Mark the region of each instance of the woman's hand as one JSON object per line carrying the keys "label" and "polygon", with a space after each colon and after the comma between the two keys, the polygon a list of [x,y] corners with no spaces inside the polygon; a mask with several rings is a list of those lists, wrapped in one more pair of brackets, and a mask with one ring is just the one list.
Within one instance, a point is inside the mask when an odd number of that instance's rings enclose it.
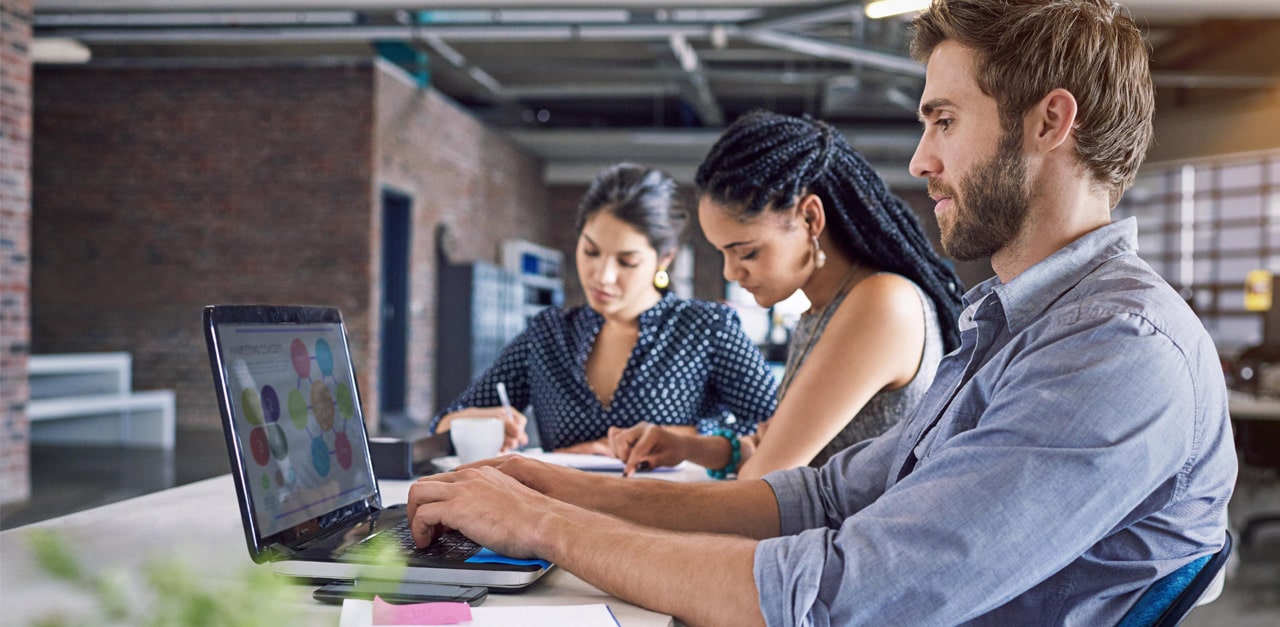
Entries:
{"label": "woman's hand", "polygon": [[610,447],[608,437],[595,440],[587,441],[576,444],[555,450],[555,452],[565,453],[599,455],[612,457],[613,453]]}
{"label": "woman's hand", "polygon": [[459,418],[499,417],[504,421],[504,443],[500,451],[504,452],[516,449],[528,443],[528,436],[525,430],[528,420],[523,413],[513,408],[495,407],[471,407],[447,414],[441,418],[436,427],[435,432],[440,433],[448,431],[452,420]]}
{"label": "woman's hand", "polygon": [[625,429],[610,426],[608,438],[609,446],[613,455],[625,463],[624,476],[629,476],[638,470],[646,470],[659,466],[674,466],[687,459],[688,440],[695,437],[653,424],[643,422]]}

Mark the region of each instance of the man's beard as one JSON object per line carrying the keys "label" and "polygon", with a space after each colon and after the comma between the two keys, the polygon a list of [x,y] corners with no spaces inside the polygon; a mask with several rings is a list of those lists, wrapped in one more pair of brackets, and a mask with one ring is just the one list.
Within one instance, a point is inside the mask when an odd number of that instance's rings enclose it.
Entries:
{"label": "man's beard", "polygon": [[968,261],[991,256],[1009,244],[1020,232],[1027,218],[1029,197],[1026,187],[1026,164],[1019,151],[1020,136],[1007,133],[1001,142],[996,155],[958,182],[963,196],[957,196],[944,186],[929,184],[930,195],[936,197],[949,196],[953,201],[950,225],[940,223],[942,248],[947,255],[959,261]]}

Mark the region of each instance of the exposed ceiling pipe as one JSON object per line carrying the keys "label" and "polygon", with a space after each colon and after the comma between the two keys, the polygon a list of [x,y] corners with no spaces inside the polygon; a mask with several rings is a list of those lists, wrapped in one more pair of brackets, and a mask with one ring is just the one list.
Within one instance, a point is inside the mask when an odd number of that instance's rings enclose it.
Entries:
{"label": "exposed ceiling pipe", "polygon": [[463,55],[453,48],[441,38],[435,35],[424,35],[420,40],[439,56],[455,67],[463,72],[493,98],[501,100],[506,99],[502,85],[489,74],[480,68],[469,63]]}
{"label": "exposed ceiling pipe", "polygon": [[37,14],[34,18],[34,24],[38,27],[111,27],[128,26],[132,27],[187,26],[325,25],[357,24],[359,17],[355,11],[270,11],[266,12],[174,12],[152,13],[91,13]]}
{"label": "exposed ceiling pipe", "polygon": [[908,57],[898,56],[791,34],[767,30],[749,30],[740,35],[748,40],[759,44],[806,54],[821,58],[847,61],[911,76],[924,77],[925,69],[923,65]]}
{"label": "exposed ceiling pipe", "polygon": [[354,43],[377,40],[410,41],[419,36],[434,35],[448,41],[482,42],[592,40],[638,41],[663,40],[677,34],[690,38],[705,39],[711,36],[712,25],[668,25],[650,24],[601,26],[597,25],[496,25],[470,26],[429,24],[417,26],[377,26],[282,28],[197,28],[129,29],[39,28],[39,36],[72,38],[90,44],[162,44],[217,43],[235,44],[252,43]]}
{"label": "exposed ceiling pipe", "polygon": [[[637,158],[688,157],[702,158],[722,131],[715,129],[664,129],[660,132],[631,129],[554,129],[512,129],[505,131],[516,142],[536,148],[536,152],[566,159],[598,157],[623,151],[633,152]],[[865,152],[896,152],[909,156],[913,153],[921,135],[918,125],[912,123],[887,128],[883,125],[841,125],[838,129],[855,146]]]}
{"label": "exposed ceiling pipe", "polygon": [[686,97],[695,108],[703,124],[719,127],[725,125],[725,117],[723,111],[708,86],[696,52],[685,36],[673,33],[668,39],[670,48],[684,74],[688,93]]}
{"label": "exposed ceiling pipe", "polygon": [[[363,11],[441,9],[455,9],[465,5],[465,0],[183,0],[183,6],[192,10],[277,10],[283,6],[316,9],[349,9]],[[506,8],[544,9],[549,3],[561,8],[598,9],[604,7],[631,7],[662,8],[671,13],[683,11],[711,11],[721,7],[772,7],[788,3],[778,0],[661,0],[557,0],[552,3],[542,0],[501,0],[500,4]],[[175,0],[39,0],[40,11],[141,11],[172,10]],[[703,7],[699,9],[690,9],[690,5]]]}
{"label": "exposed ceiling pipe", "polygon": [[672,83],[647,81],[641,82],[632,81],[623,83],[579,83],[541,84],[534,86],[505,86],[502,91],[505,96],[513,99],[534,98],[577,99],[637,98],[647,98],[655,95],[669,96],[681,93],[679,87]]}
{"label": "exposed ceiling pipe", "polygon": [[819,24],[828,24],[834,22],[848,22],[861,16],[856,4],[843,2],[835,6],[812,10],[803,11],[785,16],[764,19],[754,22],[741,25],[747,29],[772,30],[796,30]]}

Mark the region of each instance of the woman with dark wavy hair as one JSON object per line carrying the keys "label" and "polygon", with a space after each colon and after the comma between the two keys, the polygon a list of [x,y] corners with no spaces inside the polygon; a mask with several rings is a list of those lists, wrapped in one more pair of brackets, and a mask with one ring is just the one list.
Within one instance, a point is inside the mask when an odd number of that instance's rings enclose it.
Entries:
{"label": "woman with dark wavy hair", "polygon": [[[724,305],[680,298],[668,290],[668,269],[676,253],[687,216],[676,201],[676,182],[664,172],[624,162],[605,169],[595,178],[578,206],[575,264],[588,304],[568,309],[548,308],[531,321],[528,328],[505,348],[496,361],[431,423],[436,432],[447,431],[453,419],[478,416],[506,416],[506,450],[525,443],[525,409],[532,407],[543,449],[608,454],[607,430],[649,421],[689,436],[728,428],[747,435],[776,408],[776,384],[757,348],[747,339],[733,310]],[[506,386],[513,411],[502,408],[497,384]]]}

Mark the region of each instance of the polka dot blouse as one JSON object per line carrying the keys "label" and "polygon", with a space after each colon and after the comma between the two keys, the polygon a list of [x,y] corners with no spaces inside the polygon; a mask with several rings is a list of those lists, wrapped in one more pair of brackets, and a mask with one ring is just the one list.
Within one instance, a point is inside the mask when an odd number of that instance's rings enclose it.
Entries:
{"label": "polka dot blouse", "polygon": [[570,309],[548,308],[535,317],[524,332],[506,347],[493,364],[432,421],[432,429],[442,415],[468,407],[499,407],[496,383],[505,382],[512,405],[525,411],[531,406],[543,449],[551,450],[605,437],[610,426],[627,427],[643,421],[667,425],[690,425],[707,434],[723,425],[741,434],[752,433],[758,423],[770,418],[776,406],[776,383],[759,351],[744,334],[736,314],[727,306],[695,300],[683,300],[668,292],[656,305],[639,316],[639,335],[608,408],[601,403],[586,381],[585,362],[605,319],[586,305]]}

